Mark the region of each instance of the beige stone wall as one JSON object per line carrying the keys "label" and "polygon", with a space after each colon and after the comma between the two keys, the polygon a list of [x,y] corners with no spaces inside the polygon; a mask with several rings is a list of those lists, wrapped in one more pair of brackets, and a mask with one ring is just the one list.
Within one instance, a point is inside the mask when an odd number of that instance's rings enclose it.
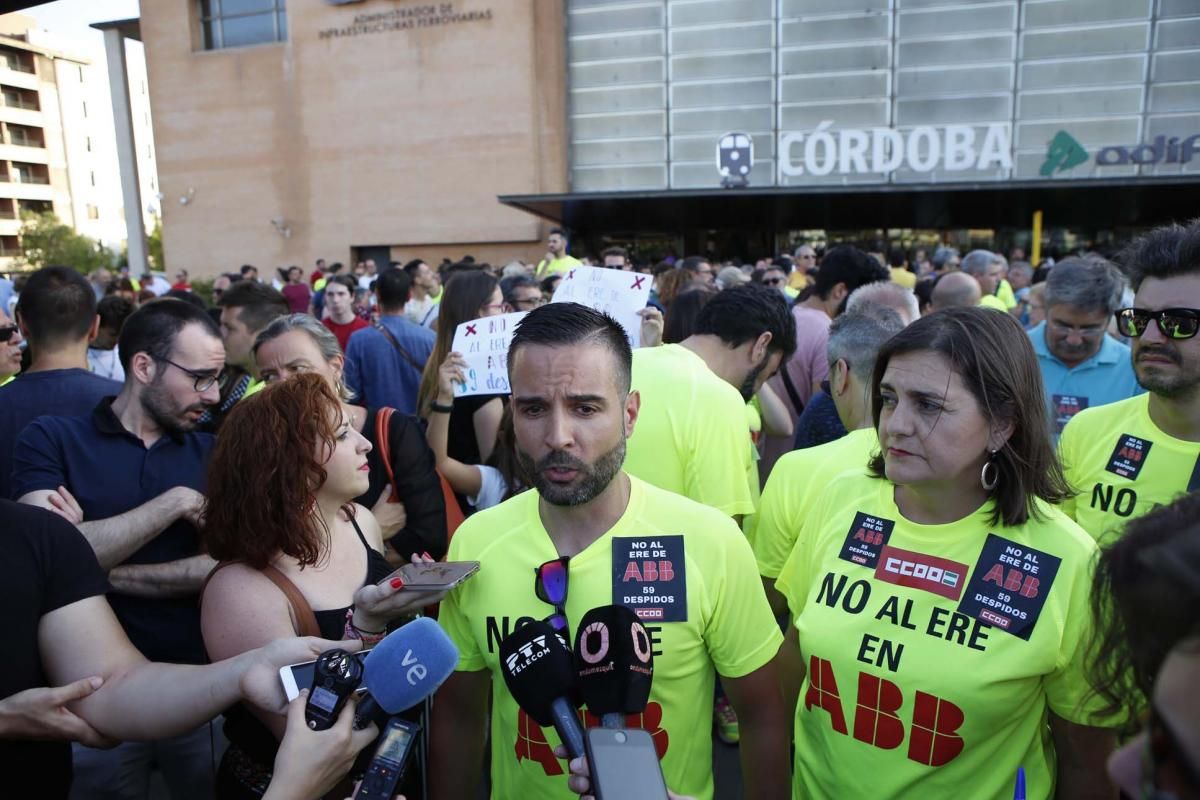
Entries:
{"label": "beige stone wall", "polygon": [[[397,255],[419,254],[433,261],[467,252],[496,261],[541,256],[544,225],[529,215],[500,205],[495,196],[566,190],[564,35],[561,3],[544,0],[460,0],[452,4],[456,13],[491,10],[490,20],[322,39],[320,32],[354,25],[355,18],[428,4],[375,0],[340,6],[309,0],[288,3],[289,42],[206,52],[200,50],[196,2],[143,3],[141,29],[146,48],[163,213],[165,259],[172,269],[186,268],[199,277],[254,262],[265,275],[276,266],[294,263],[309,267],[315,258],[349,261],[354,247],[390,246]],[[270,221],[281,220],[291,233],[285,239]]]}

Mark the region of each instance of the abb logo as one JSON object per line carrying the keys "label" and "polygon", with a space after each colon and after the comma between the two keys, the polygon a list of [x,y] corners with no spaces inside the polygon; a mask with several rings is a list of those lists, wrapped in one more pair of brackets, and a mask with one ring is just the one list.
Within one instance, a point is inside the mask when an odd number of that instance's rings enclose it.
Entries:
{"label": "abb logo", "polygon": [[1139,449],[1135,449],[1131,447],[1126,446],[1118,448],[1118,456],[1126,459],[1132,462],[1139,462],[1143,459],[1144,455],[1143,451]]}
{"label": "abb logo", "polygon": [[[521,709],[518,709],[517,732],[515,751],[517,761],[530,760],[538,762],[546,775],[563,775],[565,770],[547,740],[541,727]],[[664,757],[669,748],[669,734],[662,726],[662,706],[657,702],[649,702],[641,714],[630,714],[625,717],[624,727],[643,729],[650,733],[659,759]],[[582,724],[585,728],[600,727],[601,719],[586,711],[580,711]]]}
{"label": "abb logo", "polygon": [[622,581],[627,582],[632,581],[649,583],[659,581],[672,581],[675,577],[672,561],[666,560],[653,561],[648,560],[641,562],[640,569],[637,561],[629,561],[625,569]]}
{"label": "abb logo", "polygon": [[875,575],[877,579],[890,583],[931,592],[955,600],[960,598],[968,565],[941,558],[889,546],[883,548]]}
{"label": "abb logo", "polygon": [[1025,574],[1020,570],[1013,568],[1006,568],[1001,564],[995,564],[983,577],[983,582],[990,582],[1010,592],[1015,592],[1026,598],[1036,598],[1039,592],[1040,580],[1032,575]]}
{"label": "abb logo", "polygon": [[860,527],[853,535],[852,540],[871,545],[879,545],[883,544],[885,540],[882,532],[868,529]]}
{"label": "abb logo", "polygon": [[[959,707],[949,701],[921,691],[915,692],[908,729],[898,713],[905,703],[904,693],[898,685],[886,679],[860,671],[856,696],[853,737],[857,740],[884,750],[897,749],[908,738],[907,758],[918,763],[935,767],[943,766],[956,758],[964,749],[964,742],[957,732],[966,719]],[[832,729],[843,735],[850,735],[840,693],[831,662],[816,656],[810,656],[809,673],[810,684],[804,700],[806,712],[818,708],[829,714]]]}

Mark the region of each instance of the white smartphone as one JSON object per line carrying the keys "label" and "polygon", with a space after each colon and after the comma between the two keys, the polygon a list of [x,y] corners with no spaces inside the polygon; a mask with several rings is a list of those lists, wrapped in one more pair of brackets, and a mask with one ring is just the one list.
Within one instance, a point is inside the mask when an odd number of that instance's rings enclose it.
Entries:
{"label": "white smartphone", "polygon": [[478,572],[481,564],[477,561],[460,561],[456,562],[435,562],[412,564],[405,564],[380,581],[381,585],[397,576],[404,580],[403,590],[422,591],[446,591],[459,585]]}
{"label": "white smartphone", "polygon": [[[288,701],[294,700],[298,696],[300,689],[310,689],[313,681],[315,660],[281,667],[279,671],[280,679]],[[361,664],[369,650],[363,650],[355,654]],[[361,693],[366,691],[366,686],[360,686],[356,691]]]}

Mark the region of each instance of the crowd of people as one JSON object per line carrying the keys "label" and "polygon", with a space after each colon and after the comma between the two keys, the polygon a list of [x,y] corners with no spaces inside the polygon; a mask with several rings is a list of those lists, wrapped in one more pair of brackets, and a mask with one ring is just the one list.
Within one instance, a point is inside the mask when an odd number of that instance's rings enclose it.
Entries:
{"label": "crowd of people", "polygon": [[[351,728],[353,707],[327,732],[304,726],[304,695],[287,705],[277,671],[328,649],[369,647],[419,614],[435,614],[459,652],[457,668],[431,701],[429,751],[404,780],[408,798],[556,798],[588,793],[588,764],[565,760],[556,731],[537,725],[503,680],[499,642],[529,621],[547,619],[568,636],[590,608],[617,603],[637,611],[653,643],[654,681],[646,709],[624,721],[651,733],[667,786],[684,798],[713,798],[713,738],[739,749],[744,797],[1200,797],[1200,660],[1200,221],[1148,231],[1110,260],[1090,252],[1032,266],[1021,252],[811,245],[751,265],[699,255],[644,265],[616,246],[591,259],[572,257],[566,231],[553,229],[540,262],[497,267],[474,260],[290,267],[263,281],[253,265],[215,277],[210,307],[184,271],[173,282],[46,266],[5,289],[0,309],[0,532],[11,572],[0,593],[18,632],[0,676],[0,762],[9,774],[34,774],[49,797],[147,799],[152,772],[160,772],[172,798],[342,798],[355,756],[377,732]],[[585,265],[653,276],[636,340],[613,317],[574,302],[551,302],[562,276]],[[460,324],[523,311],[506,355],[510,392],[461,395],[469,363],[452,345]],[[396,567],[443,560],[480,562],[479,574],[447,593],[407,588]]]}

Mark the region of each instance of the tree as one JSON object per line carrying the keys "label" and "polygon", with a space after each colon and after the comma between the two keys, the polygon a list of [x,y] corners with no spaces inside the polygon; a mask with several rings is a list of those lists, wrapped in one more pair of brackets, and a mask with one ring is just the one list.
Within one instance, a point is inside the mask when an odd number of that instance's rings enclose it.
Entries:
{"label": "tree", "polygon": [[161,217],[156,216],[154,229],[147,235],[147,255],[152,269],[165,273],[166,269],[163,253],[162,230],[162,224]]}
{"label": "tree", "polygon": [[69,266],[85,274],[99,267],[111,267],[113,263],[113,253],[95,240],[80,233],[62,222],[52,213],[24,215],[20,241],[24,262],[36,268],[52,265],[62,265]]}

